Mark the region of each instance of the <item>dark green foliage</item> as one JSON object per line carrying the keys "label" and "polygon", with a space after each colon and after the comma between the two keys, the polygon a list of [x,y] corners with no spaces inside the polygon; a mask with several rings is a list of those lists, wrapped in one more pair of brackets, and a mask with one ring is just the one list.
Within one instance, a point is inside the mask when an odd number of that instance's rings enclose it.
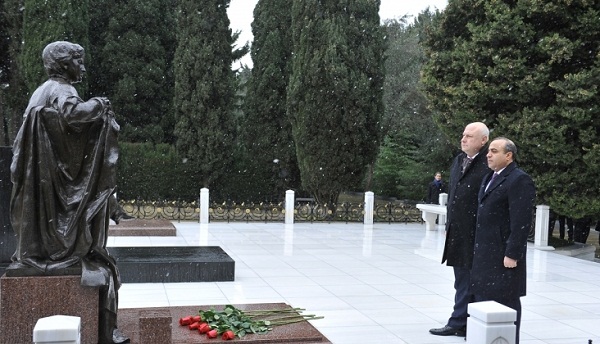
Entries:
{"label": "dark green foliage", "polygon": [[597,88],[600,78],[600,3],[592,0],[512,1],[492,1],[458,0],[450,3],[432,31],[427,43],[429,62],[424,70],[424,82],[433,105],[440,115],[437,119],[447,133],[457,133],[468,121],[484,120],[493,131],[492,136],[506,136],[514,140],[518,147],[521,166],[533,176],[538,190],[538,204],[546,203],[558,213],[577,218],[587,215],[596,216],[600,213],[600,180],[596,177],[600,174],[599,155],[600,128],[598,121],[600,96]]}
{"label": "dark green foliage", "polygon": [[427,182],[431,179],[426,171],[425,164],[420,157],[415,145],[407,135],[400,137],[399,133],[396,135],[388,136],[384,139],[374,171],[373,191],[376,195],[387,196],[395,196],[400,199],[421,200],[425,197],[427,188]]}
{"label": "dark green foliage", "polygon": [[269,190],[276,190],[275,193],[283,195],[286,189],[297,189],[300,185],[300,173],[298,168],[290,121],[286,114],[286,105],[287,89],[290,71],[291,53],[290,37],[291,13],[290,4],[284,1],[272,0],[259,0],[255,9],[252,27],[254,39],[251,52],[253,63],[252,73],[247,85],[248,92],[245,98],[245,114],[242,129],[241,141],[246,152],[250,158],[246,167],[253,180],[266,182],[264,186]]}
{"label": "dark green foliage", "polygon": [[89,36],[90,46],[86,50],[95,58],[86,60],[86,67],[88,76],[89,92],[88,97],[97,96],[109,96],[112,84],[108,81],[109,74],[102,69],[102,50],[106,44],[106,39],[109,34],[108,30],[110,17],[113,17],[113,13],[117,5],[118,0],[89,0],[89,15],[91,19],[89,23]]}
{"label": "dark green foliage", "polygon": [[234,123],[232,118],[235,80],[231,65],[234,57],[232,51],[233,40],[226,11],[230,0],[213,0],[201,2],[193,0],[183,0],[178,3],[177,16],[177,25],[178,43],[174,59],[175,87],[174,106],[176,110],[176,121],[175,130],[178,153],[200,172],[202,187],[209,187],[225,173],[229,172],[234,140]]}
{"label": "dark green foliage", "polygon": [[118,194],[119,199],[130,200],[134,199],[155,200],[166,199],[170,200],[179,199],[189,201],[198,200],[201,186],[193,182],[199,179],[194,170],[187,164],[181,161],[177,156],[175,149],[172,145],[164,144],[140,143],[129,143],[123,142],[119,144],[120,152],[117,176]]}
{"label": "dark green foliage", "polygon": [[[64,40],[79,44],[85,49],[88,45],[88,0],[75,1],[65,0],[46,1],[30,0],[24,0],[23,29],[23,45],[20,57],[21,70],[30,95],[47,78],[41,57],[44,47],[51,42]],[[86,94],[87,87],[85,80],[76,86],[80,94]],[[90,57],[86,52],[86,59]]]}
{"label": "dark green foliage", "polygon": [[96,48],[100,55],[100,64],[94,66],[97,78],[96,91],[109,97],[121,126],[121,140],[132,142],[172,142],[174,121],[172,106],[173,88],[172,63],[175,40],[173,7],[169,1],[161,0],[142,0],[116,1],[111,4],[107,0],[98,2],[94,12],[99,12],[99,21],[91,24],[101,27],[107,26],[103,35],[94,30],[98,42]]}
{"label": "dark green foliage", "polygon": [[17,62],[21,47],[22,27],[22,0],[4,0],[0,2],[0,117],[1,121],[0,140],[0,145],[11,146],[20,125],[23,112],[27,103],[25,87],[19,72],[19,66]]}
{"label": "dark green foliage", "polygon": [[418,20],[412,24],[407,24],[406,17],[399,20],[386,21],[385,25],[387,46],[385,54],[385,65],[386,75],[384,87],[384,98],[385,110],[382,123],[384,139],[374,170],[373,183],[373,190],[376,194],[397,197],[403,199],[421,200],[425,197],[427,185],[432,179],[436,171],[441,171],[444,175],[451,163],[453,148],[457,145],[458,139],[450,144],[433,121],[433,115],[428,106],[428,102],[423,93],[420,81],[420,70],[424,59],[424,55],[419,40],[422,31],[431,20],[434,14],[426,10],[418,16]]}
{"label": "dark green foliage", "polygon": [[379,2],[370,0],[330,1],[303,0],[292,2],[292,35],[293,53],[291,77],[289,82],[287,111],[290,118],[303,187],[322,203],[336,203],[339,193],[344,190],[360,190],[369,165],[374,163],[380,144],[380,121],[383,110],[382,94],[383,80],[383,60],[384,42],[378,14]]}

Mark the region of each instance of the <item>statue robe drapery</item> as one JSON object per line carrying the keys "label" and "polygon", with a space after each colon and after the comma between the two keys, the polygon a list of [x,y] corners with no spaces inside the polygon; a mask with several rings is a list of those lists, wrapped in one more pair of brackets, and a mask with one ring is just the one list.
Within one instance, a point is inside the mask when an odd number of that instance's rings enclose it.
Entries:
{"label": "statue robe drapery", "polygon": [[103,287],[107,294],[103,298],[104,308],[116,313],[116,292],[120,283],[115,263],[106,250],[106,243],[109,220],[108,199],[116,188],[116,167],[118,156],[117,136],[119,128],[110,109],[99,97],[84,102],[70,83],[57,77],[48,80],[35,91],[25,112],[24,120],[13,145],[13,159],[11,167],[11,179],[13,183],[13,192],[11,202],[11,224],[17,236],[17,247],[13,257],[13,265],[29,266],[50,274],[54,271],[81,263],[82,272],[81,282],[84,286]]}

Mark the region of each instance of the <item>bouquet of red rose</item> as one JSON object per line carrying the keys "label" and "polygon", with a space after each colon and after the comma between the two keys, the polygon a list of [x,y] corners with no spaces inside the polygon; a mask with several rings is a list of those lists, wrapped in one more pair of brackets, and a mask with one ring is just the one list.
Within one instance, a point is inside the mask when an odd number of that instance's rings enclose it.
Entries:
{"label": "bouquet of red rose", "polygon": [[201,334],[206,334],[208,338],[215,338],[221,334],[222,340],[230,340],[236,337],[242,338],[247,334],[265,334],[272,330],[273,326],[279,326],[309,320],[323,319],[314,315],[304,315],[300,313],[305,309],[297,308],[265,310],[243,311],[231,305],[226,305],[222,311],[218,311],[213,308],[206,310],[200,310],[199,315],[180,318],[179,322],[180,326],[187,326],[191,330],[196,330]]}

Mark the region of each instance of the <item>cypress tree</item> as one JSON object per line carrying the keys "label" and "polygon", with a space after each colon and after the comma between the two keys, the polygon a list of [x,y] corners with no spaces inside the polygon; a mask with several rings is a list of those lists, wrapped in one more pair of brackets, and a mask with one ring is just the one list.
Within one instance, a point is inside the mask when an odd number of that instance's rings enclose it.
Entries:
{"label": "cypress tree", "polygon": [[[100,54],[100,62],[98,68],[94,70],[99,77],[96,87],[110,98],[118,120],[121,125],[121,140],[132,142],[172,142],[174,119],[172,108],[173,92],[172,61],[175,44],[174,19],[174,9],[168,0],[129,0],[115,2],[110,6],[98,6],[95,11],[106,11],[111,13],[108,19],[104,13],[100,13],[98,26],[107,25],[107,30],[104,36],[96,37],[102,46],[97,48]],[[98,3],[106,5],[106,0]]]}
{"label": "cypress tree", "polygon": [[22,25],[22,0],[5,0],[0,2],[0,112],[1,120],[0,145],[11,146],[15,136],[21,123],[22,115],[28,100],[24,82],[19,71],[19,66],[17,62],[21,49]]}
{"label": "cypress tree", "polygon": [[235,83],[235,76],[231,68],[234,57],[232,51],[233,40],[226,11],[230,0],[212,0],[201,2],[193,0],[181,0],[178,5],[177,14],[177,32],[178,36],[174,62],[175,84],[174,106],[176,110],[176,122],[175,129],[177,150],[181,157],[190,164],[190,168],[197,170],[202,187],[209,187],[229,170],[234,139],[234,130],[232,117]]}
{"label": "cypress tree", "polygon": [[90,48],[85,50],[95,57],[86,62],[86,66],[89,83],[89,96],[109,96],[111,87],[108,81],[108,73],[102,70],[102,50],[106,44],[106,40],[109,34],[109,20],[113,17],[117,7],[117,0],[90,0],[89,15],[91,19],[89,23],[89,32]]}
{"label": "cypress tree", "polygon": [[340,191],[352,191],[360,189],[367,170],[376,158],[380,141],[380,121],[383,110],[382,98],[384,41],[378,13],[380,1],[367,0],[329,1],[315,0],[293,1],[292,10],[292,38],[293,52],[291,76],[288,88],[288,108],[303,187],[315,197],[319,203],[336,204]]}
{"label": "cypress tree", "polygon": [[[48,1],[24,0],[23,27],[23,45],[20,57],[20,69],[23,74],[27,88],[30,94],[43,82],[47,79],[43,66],[41,55],[45,46],[52,42],[62,40],[80,44],[85,50],[88,46],[88,24],[89,20],[88,13],[88,0],[75,1],[65,0]],[[86,78],[83,82],[75,85],[82,96],[87,93]],[[86,59],[90,58],[89,51],[86,50]]]}
{"label": "cypress tree", "polygon": [[291,59],[291,47],[289,43],[291,35],[291,11],[289,3],[276,0],[259,0],[254,10],[254,17],[252,28],[254,39],[251,52],[253,64],[252,74],[247,84],[248,89],[245,99],[245,113],[242,140],[246,148],[253,181],[268,181],[270,185],[263,185],[263,192],[275,190],[274,194],[283,195],[286,189],[298,189],[300,178],[291,130],[291,125],[286,113],[286,101]]}
{"label": "cypress tree", "polygon": [[450,3],[431,32],[427,45],[429,60],[423,72],[424,82],[433,105],[440,113],[438,120],[453,135],[458,135],[467,121],[484,120],[493,131],[493,136],[506,136],[514,140],[519,148],[519,163],[535,178],[538,194],[538,203],[547,204],[560,214],[576,218],[600,214],[600,201],[597,196],[600,189],[600,180],[596,177],[600,172],[599,155],[600,126],[598,122],[600,96],[597,87],[600,74],[600,2],[587,0],[565,1],[495,1],[457,0]]}

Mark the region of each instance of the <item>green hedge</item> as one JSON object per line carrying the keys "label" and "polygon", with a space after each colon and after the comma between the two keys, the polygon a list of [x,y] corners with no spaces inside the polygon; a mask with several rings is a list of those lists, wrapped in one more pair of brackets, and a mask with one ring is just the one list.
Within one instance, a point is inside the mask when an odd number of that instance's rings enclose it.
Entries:
{"label": "green hedge", "polygon": [[185,163],[178,158],[174,147],[167,144],[135,143],[119,142],[120,154],[117,175],[118,195],[120,199],[128,200],[141,198],[147,200],[173,199],[192,200],[197,200],[201,189],[200,180],[197,173],[193,167]]}

